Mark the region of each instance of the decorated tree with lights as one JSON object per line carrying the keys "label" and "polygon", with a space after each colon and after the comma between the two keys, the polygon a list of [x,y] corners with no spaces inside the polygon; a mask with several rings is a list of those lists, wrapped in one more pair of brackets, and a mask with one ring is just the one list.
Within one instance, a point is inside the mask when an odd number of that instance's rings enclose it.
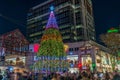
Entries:
{"label": "decorated tree with lights", "polygon": [[100,37],[101,41],[109,48],[112,56],[111,55],[111,60],[113,57],[113,59],[112,63],[113,67],[114,68],[116,64],[115,58],[116,56],[119,60],[120,58],[120,34],[118,29],[116,28],[112,28],[108,30],[106,34],[101,34]]}
{"label": "decorated tree with lights", "polygon": [[64,50],[64,47],[61,34],[60,34],[56,20],[55,16],[54,15],[54,11],[53,13],[54,8],[52,7],[51,6],[51,10],[49,19],[45,29],[45,31],[42,37],[40,45],[39,52],[38,51],[37,55],[39,58],[37,62],[35,63],[35,67],[36,67],[41,71],[62,71],[66,69],[67,69],[67,68],[69,65],[66,59],[66,54]]}

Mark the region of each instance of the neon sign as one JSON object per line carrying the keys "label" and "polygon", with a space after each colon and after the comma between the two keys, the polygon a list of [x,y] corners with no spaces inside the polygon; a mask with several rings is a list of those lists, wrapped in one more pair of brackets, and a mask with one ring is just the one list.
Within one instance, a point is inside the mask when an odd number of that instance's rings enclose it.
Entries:
{"label": "neon sign", "polygon": [[39,44],[34,44],[34,52],[37,53],[39,49]]}

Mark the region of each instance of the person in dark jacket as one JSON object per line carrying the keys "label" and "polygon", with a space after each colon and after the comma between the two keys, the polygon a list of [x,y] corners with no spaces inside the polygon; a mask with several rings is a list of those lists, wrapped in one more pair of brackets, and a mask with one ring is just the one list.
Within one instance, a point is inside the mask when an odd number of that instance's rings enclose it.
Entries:
{"label": "person in dark jacket", "polygon": [[115,70],[115,75],[113,76],[113,80],[120,80],[120,76],[118,72],[116,71]]}
{"label": "person in dark jacket", "polygon": [[3,78],[3,77],[0,73],[0,80],[4,79]]}
{"label": "person in dark jacket", "polygon": [[0,68],[0,80],[4,79],[3,78],[2,73]]}

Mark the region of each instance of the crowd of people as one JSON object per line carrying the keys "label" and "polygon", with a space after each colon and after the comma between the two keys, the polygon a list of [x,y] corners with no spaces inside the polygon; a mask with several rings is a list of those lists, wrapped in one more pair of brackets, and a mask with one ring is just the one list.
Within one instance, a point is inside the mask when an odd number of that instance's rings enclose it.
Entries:
{"label": "crowd of people", "polygon": [[93,73],[89,71],[85,72],[87,71],[82,71],[78,73],[72,73],[65,71],[62,73],[55,72],[57,73],[54,72],[49,74],[43,73],[45,74],[35,73],[27,72],[26,75],[23,75],[19,73],[16,73],[7,71],[3,74],[1,73],[1,69],[0,71],[0,80],[120,80],[120,73],[117,71],[112,72],[108,72],[106,71],[105,73],[101,72],[93,72]]}
{"label": "crowd of people", "polygon": [[57,73],[53,73],[47,76],[43,76],[43,79],[40,80],[120,80],[120,76],[119,72],[115,71],[113,73],[109,72],[106,71],[105,73],[99,72],[94,72],[94,73],[83,71],[84,72],[76,73],[70,73],[66,72],[62,74]]}

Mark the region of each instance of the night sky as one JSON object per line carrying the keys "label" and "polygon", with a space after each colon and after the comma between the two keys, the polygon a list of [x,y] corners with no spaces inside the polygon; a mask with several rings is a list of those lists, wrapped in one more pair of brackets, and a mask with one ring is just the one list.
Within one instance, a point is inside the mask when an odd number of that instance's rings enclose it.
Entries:
{"label": "night sky", "polygon": [[[25,36],[26,30],[26,19],[27,13],[29,9],[30,8],[46,0],[0,0],[0,16],[1,14],[5,17],[0,17],[0,34],[2,34],[15,29],[18,28],[22,31],[22,34],[23,32]],[[95,22],[96,34],[97,40],[99,40],[99,35],[106,32],[106,30],[110,28],[111,27],[117,26],[120,25],[120,0],[93,0],[93,9]]]}

